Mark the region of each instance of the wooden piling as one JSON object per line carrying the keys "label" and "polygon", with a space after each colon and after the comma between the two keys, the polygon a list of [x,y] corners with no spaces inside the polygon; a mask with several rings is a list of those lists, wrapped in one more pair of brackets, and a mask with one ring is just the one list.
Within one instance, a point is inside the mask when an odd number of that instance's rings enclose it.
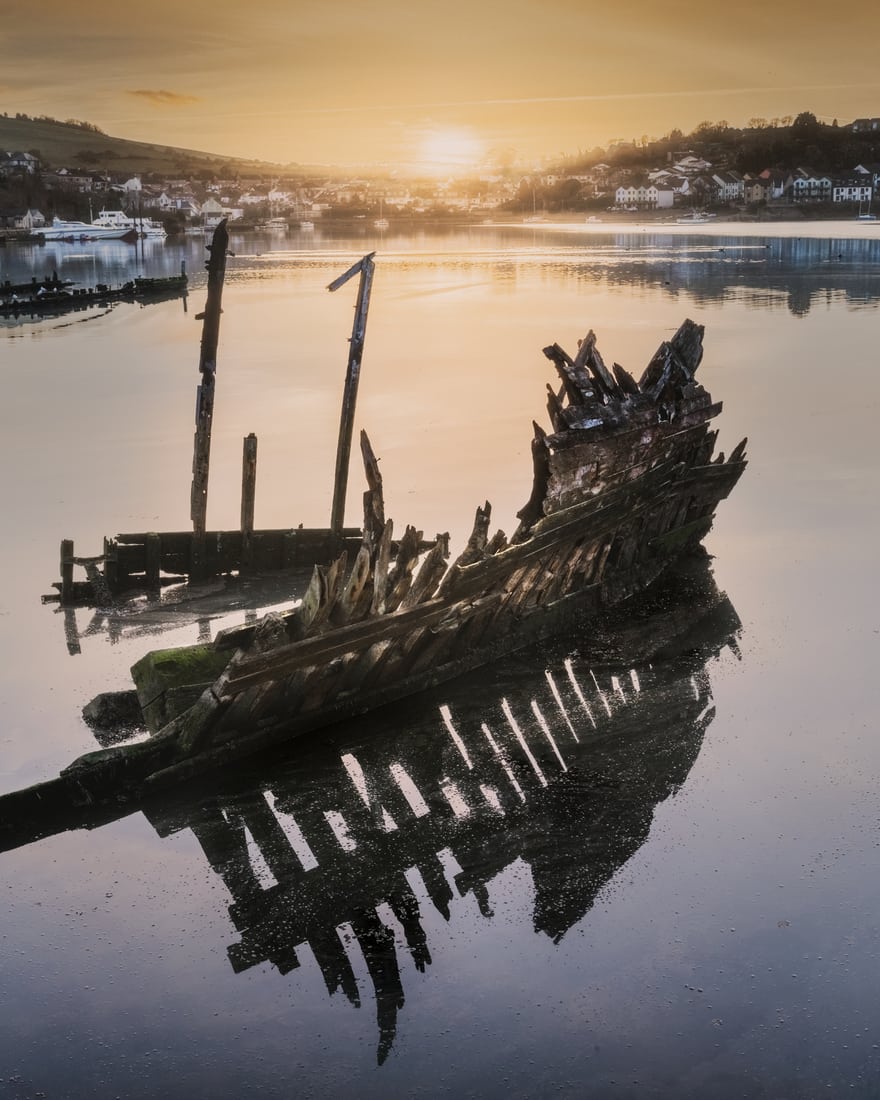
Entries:
{"label": "wooden piling", "polygon": [[374,268],[373,257],[376,253],[369,253],[328,286],[328,290],[335,291],[356,274],[360,275],[348,360],[340,421],[330,525],[331,534],[334,539],[340,539],[342,535],[354,416]]}
{"label": "wooden piling", "polygon": [[145,580],[149,589],[158,589],[160,585],[161,553],[161,539],[159,533],[151,532],[146,535],[145,542]]}
{"label": "wooden piling", "polygon": [[71,603],[73,598],[73,573],[74,541],[69,539],[62,539],[60,546],[60,562],[61,584],[60,602],[62,606]]}
{"label": "wooden piling", "polygon": [[225,218],[216,227],[209,249],[207,299],[204,313],[199,366],[201,380],[197,390],[196,419],[191,497],[191,517],[195,536],[203,536],[206,529],[206,518],[211,432],[213,416],[216,364],[222,294],[228,243],[228,234]]}
{"label": "wooden piling", "polygon": [[257,437],[253,432],[243,439],[241,511],[241,550],[240,571],[247,571],[252,567],[256,477],[257,463]]}

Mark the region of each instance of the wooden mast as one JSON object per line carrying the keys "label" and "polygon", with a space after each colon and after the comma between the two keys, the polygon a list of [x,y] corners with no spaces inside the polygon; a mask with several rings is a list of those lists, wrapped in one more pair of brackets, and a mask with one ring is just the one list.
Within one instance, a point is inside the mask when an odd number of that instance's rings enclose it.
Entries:
{"label": "wooden mast", "polygon": [[213,415],[217,351],[223,286],[229,237],[225,218],[216,226],[211,244],[207,246],[211,258],[206,265],[208,273],[206,308],[204,312],[199,365],[201,380],[197,388],[196,419],[191,496],[191,515],[194,535],[201,536],[205,534],[211,435]]}
{"label": "wooden mast", "polygon": [[342,536],[348,475],[355,409],[374,267],[373,252],[366,255],[327,287],[330,292],[337,290],[356,274],[360,274],[359,286],[348,359],[340,421],[330,525],[332,537],[339,540]]}

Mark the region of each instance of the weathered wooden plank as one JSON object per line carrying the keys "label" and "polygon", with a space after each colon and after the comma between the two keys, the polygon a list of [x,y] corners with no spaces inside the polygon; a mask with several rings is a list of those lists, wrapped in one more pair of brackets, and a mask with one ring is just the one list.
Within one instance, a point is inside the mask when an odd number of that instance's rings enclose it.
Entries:
{"label": "weathered wooden plank", "polygon": [[596,335],[591,329],[581,343],[574,361],[574,369],[583,371],[584,367],[588,368],[598,390],[608,397],[617,397],[620,392],[617,382],[607,369],[596,345]]}
{"label": "weathered wooden plank", "polygon": [[364,518],[363,532],[365,545],[370,549],[371,555],[375,554],[386,524],[384,504],[383,484],[378,462],[366,432],[362,430],[360,434],[360,445],[366,478],[368,487],[363,496]]}
{"label": "weathered wooden plank", "polygon": [[[544,355],[553,362],[560,376],[566,396],[571,405],[578,406],[595,403],[596,394],[589,376],[583,368],[583,363],[572,359],[557,343],[543,349]],[[557,400],[561,407],[560,399]]]}
{"label": "weathered wooden plank", "polygon": [[393,523],[390,519],[386,521],[378,543],[373,571],[373,594],[369,612],[370,615],[379,615],[384,614],[386,607],[386,596],[392,545]]}
{"label": "weathered wooden plank", "polygon": [[358,551],[352,570],[331,613],[331,621],[338,626],[357,621],[369,607],[372,596],[372,567],[369,549],[363,544]]}
{"label": "weathered wooden plank", "polygon": [[420,554],[424,534],[408,524],[399,544],[394,564],[389,574],[386,588],[385,605],[386,611],[390,612],[397,609],[411,587],[413,572]]}
{"label": "weathered wooden plank", "polygon": [[423,561],[413,581],[409,591],[401,602],[400,609],[409,609],[421,602],[430,599],[437,590],[438,584],[446,571],[448,555],[448,535],[438,535],[436,542]]}

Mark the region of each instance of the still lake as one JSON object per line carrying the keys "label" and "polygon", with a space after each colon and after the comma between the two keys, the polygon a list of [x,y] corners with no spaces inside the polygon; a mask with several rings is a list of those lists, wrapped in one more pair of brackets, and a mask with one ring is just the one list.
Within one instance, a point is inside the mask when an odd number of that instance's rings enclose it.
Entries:
{"label": "still lake", "polygon": [[[404,233],[322,228],[279,236],[232,236],[223,304],[207,525],[238,526],[242,437],[258,435],[257,527],[326,526],[355,284],[328,295],[325,286],[365,252],[378,250],[357,414],[382,464],[387,515],[463,545],[478,505],[491,500],[494,524],[510,532],[531,488],[531,419],[546,424],[545,387],[556,378],[540,349],[555,341],[571,352],[591,327],[603,356],[636,374],[687,316],[707,327],[700,380],[725,409],[716,423],[725,453],[747,435],[749,466],[706,538],[718,599],[709,622],[669,660],[615,666],[577,635],[250,767],[209,789],[90,830],[54,835],[1,854],[0,1098],[317,1096],[798,1098],[880,1095],[876,991],[880,983],[880,665],[878,397],[880,393],[880,228],[835,224],[749,228],[490,226]],[[129,687],[128,669],[147,649],[190,642],[245,619],[245,609],[149,620],[131,610],[64,614],[39,599],[57,579],[61,537],[89,556],[117,531],[187,530],[205,241],[0,248],[0,283],[52,273],[84,285],[189,271],[188,298],[0,325],[2,560],[0,599],[0,792],[48,778],[96,744],[80,710],[98,692]],[[371,828],[347,832],[366,786],[383,810]],[[358,524],[362,474],[353,462],[346,519]],[[522,749],[517,764],[492,752],[484,727]],[[666,609],[682,630],[695,626],[687,604]],[[296,593],[278,589],[259,603],[289,605]],[[474,775],[495,785],[480,803]]]}

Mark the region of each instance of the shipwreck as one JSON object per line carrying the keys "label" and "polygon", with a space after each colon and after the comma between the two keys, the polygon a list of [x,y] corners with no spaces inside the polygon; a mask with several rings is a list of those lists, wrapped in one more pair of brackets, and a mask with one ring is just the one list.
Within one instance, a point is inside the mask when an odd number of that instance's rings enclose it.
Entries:
{"label": "shipwreck", "polygon": [[[5,799],[4,813],[41,802],[88,806],[144,799],[211,769],[417,693],[548,637],[573,624],[588,633],[590,620],[646,588],[708,534],[718,503],[728,495],[746,468],[745,439],[727,455],[714,453],[717,433],[710,425],[721,409],[695,377],[703,355],[703,327],[687,319],[672,337],[661,344],[638,380],[620,365],[606,366],[590,330],[571,356],[556,343],[542,349],[560,376],[558,386],[547,385],[548,429],[533,424],[533,486],[511,535],[492,529],[490,504],[478,506],[470,539],[454,561],[445,534],[430,539],[410,525],[398,533],[387,515],[379,465],[366,433],[359,436],[366,478],[362,529],[342,529],[342,517],[357,384],[373,270],[370,255],[330,285],[333,290],[357,273],[361,276],[341,421],[331,527],[301,538],[296,552],[313,551],[314,568],[303,598],[292,610],[220,632],[212,643],[146,653],[132,668],[138,711],[149,737],[86,753],[53,779]],[[175,550],[178,573],[192,577],[230,566],[209,555],[221,543],[205,530],[204,514],[225,236],[214,236],[204,323],[192,495],[194,533]],[[91,559],[62,558],[62,569],[79,561],[90,570],[91,597],[111,598],[120,581],[118,539],[115,552]],[[222,544],[252,564],[260,538],[249,525],[243,497],[242,531]],[[161,535],[142,547],[145,578],[157,584],[165,569]],[[74,594],[69,570],[60,593]]]}

